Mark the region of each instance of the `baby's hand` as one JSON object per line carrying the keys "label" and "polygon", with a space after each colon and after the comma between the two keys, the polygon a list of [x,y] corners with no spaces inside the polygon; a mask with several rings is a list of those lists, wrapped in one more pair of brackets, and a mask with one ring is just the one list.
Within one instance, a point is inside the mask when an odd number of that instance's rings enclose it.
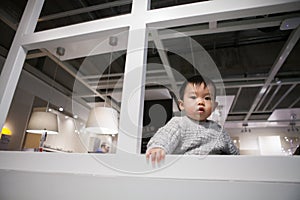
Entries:
{"label": "baby's hand", "polygon": [[148,161],[151,155],[151,160],[154,164],[157,160],[157,164],[158,163],[165,158],[165,150],[161,148],[157,147],[150,149],[146,152],[146,158]]}

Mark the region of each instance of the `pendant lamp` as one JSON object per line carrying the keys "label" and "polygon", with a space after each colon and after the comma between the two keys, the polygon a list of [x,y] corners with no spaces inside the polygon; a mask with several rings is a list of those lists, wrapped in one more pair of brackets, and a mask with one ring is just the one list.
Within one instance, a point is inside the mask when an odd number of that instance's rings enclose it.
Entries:
{"label": "pendant lamp", "polygon": [[86,131],[97,134],[117,134],[118,132],[118,112],[114,109],[110,107],[95,107],[90,111],[89,116],[86,125]]}
{"label": "pendant lamp", "polygon": [[26,132],[28,132],[36,134],[45,134],[43,133],[52,134],[58,134],[58,126],[57,115],[51,112],[41,111],[33,111],[30,118]]}
{"label": "pendant lamp", "polygon": [[32,112],[28,125],[26,132],[36,134],[41,134],[41,137],[39,146],[38,151],[42,152],[43,151],[44,143],[46,140],[48,134],[58,134],[58,124],[57,115],[51,112],[37,110]]}
{"label": "pendant lamp", "polygon": [[[39,146],[39,151],[43,151],[44,141],[45,143],[48,134],[58,134],[58,121],[57,116],[55,113],[49,112],[49,106],[50,100],[48,100],[46,108],[35,108],[32,113],[28,124],[26,132],[36,134],[42,134]],[[60,56],[64,55],[65,49],[61,47],[58,47],[56,52],[58,56]],[[53,78],[51,87],[53,88],[54,82],[55,82],[58,65],[56,65]],[[48,95],[51,97],[52,95],[53,94]]]}
{"label": "pendant lamp", "polygon": [[[86,125],[86,131],[91,133],[98,134],[109,134],[113,135],[118,133],[118,113],[114,108],[110,107],[105,107],[106,105],[106,99],[105,97],[104,107],[95,107],[91,109]],[[106,90],[106,95],[108,92],[108,86],[111,67],[113,48],[111,51],[109,65],[108,70],[108,74]],[[112,35],[109,39],[109,44],[112,48],[117,45],[118,39],[117,37],[113,36]]]}

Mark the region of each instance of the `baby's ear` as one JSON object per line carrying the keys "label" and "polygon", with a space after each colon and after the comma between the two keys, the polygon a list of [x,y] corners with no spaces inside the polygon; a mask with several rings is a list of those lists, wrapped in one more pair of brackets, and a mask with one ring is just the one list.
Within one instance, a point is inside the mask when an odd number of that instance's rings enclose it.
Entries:
{"label": "baby's ear", "polygon": [[179,107],[181,111],[184,110],[183,102],[184,101],[180,100],[177,102],[179,103]]}

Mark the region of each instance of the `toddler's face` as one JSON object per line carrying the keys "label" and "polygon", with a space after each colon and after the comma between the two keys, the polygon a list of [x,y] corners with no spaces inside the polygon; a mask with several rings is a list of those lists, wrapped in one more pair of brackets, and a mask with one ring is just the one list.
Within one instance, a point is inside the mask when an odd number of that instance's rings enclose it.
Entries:
{"label": "toddler's face", "polygon": [[185,89],[183,101],[182,102],[181,100],[179,105],[181,110],[184,110],[187,116],[195,120],[200,121],[205,121],[211,114],[214,110],[217,105],[217,104],[214,100],[213,92],[212,91],[212,87],[208,85],[206,88],[203,82],[199,85],[188,83]]}

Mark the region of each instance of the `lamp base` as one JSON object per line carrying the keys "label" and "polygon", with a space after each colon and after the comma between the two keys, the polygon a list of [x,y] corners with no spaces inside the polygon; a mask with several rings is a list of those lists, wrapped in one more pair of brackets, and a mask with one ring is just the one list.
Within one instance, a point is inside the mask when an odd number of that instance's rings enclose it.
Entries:
{"label": "lamp base", "polygon": [[44,143],[45,143],[47,136],[47,132],[43,132],[41,136],[39,147],[40,148],[35,149],[35,151],[39,152],[43,152]]}

